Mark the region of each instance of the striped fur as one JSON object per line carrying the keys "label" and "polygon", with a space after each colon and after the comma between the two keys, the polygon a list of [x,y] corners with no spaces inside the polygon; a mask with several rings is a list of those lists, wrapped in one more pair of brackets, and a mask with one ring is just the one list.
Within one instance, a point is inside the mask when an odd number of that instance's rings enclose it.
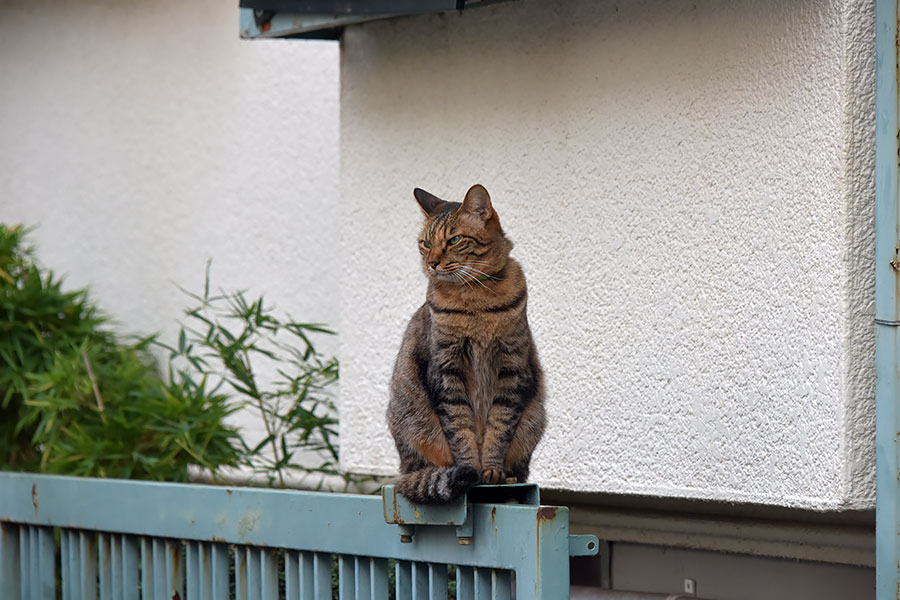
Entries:
{"label": "striped fur", "polygon": [[394,368],[387,418],[401,461],[398,491],[417,503],[447,503],[461,496],[474,483],[504,483],[511,477],[522,483],[527,479],[531,457],[545,427],[543,376],[527,320],[527,288],[521,266],[509,256],[512,244],[505,236],[485,188],[473,185],[462,203],[447,203],[419,189],[414,194],[427,217],[418,241],[423,267],[428,278],[426,301],[409,322]]}

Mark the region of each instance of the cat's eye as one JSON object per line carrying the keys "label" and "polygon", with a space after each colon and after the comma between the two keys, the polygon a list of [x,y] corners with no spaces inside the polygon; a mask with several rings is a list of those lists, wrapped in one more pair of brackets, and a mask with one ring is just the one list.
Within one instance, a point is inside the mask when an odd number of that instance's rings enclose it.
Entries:
{"label": "cat's eye", "polygon": [[429,241],[425,240],[423,240],[422,243],[424,246],[424,247],[429,249],[431,248],[431,244]]}
{"label": "cat's eye", "polygon": [[461,240],[462,236],[460,235],[456,235],[448,240],[447,244],[448,246],[453,245],[457,243]]}

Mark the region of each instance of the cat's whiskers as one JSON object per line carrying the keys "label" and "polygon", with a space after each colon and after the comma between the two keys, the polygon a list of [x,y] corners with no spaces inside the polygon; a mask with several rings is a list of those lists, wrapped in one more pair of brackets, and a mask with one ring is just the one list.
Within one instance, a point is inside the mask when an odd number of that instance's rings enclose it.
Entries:
{"label": "cat's whiskers", "polygon": [[466,280],[464,276],[456,270],[450,274],[458,281],[459,281],[464,284],[471,289],[471,287],[470,283]]}
{"label": "cat's whiskers", "polygon": [[492,292],[496,291],[489,287],[478,277],[471,272],[472,270],[477,271],[477,269],[471,268],[464,265],[460,265],[460,270],[473,282],[477,283],[486,289]]}
{"label": "cat's whiskers", "polygon": [[482,268],[486,268],[494,272],[493,276],[479,270],[479,273],[491,278],[491,279],[502,280],[503,278],[496,277],[496,274],[500,272],[505,264],[505,262],[498,266],[497,264],[480,261],[466,261],[463,265],[476,269],[475,265]]}
{"label": "cat's whiskers", "polygon": [[493,267],[497,268],[495,267],[499,266],[496,263],[492,262],[472,260],[468,260],[461,264],[475,264]]}
{"label": "cat's whiskers", "polygon": [[472,287],[466,277],[464,272],[461,272],[461,267],[457,264],[453,264],[454,270],[452,271],[448,271],[449,276],[450,275],[457,281],[464,284],[471,289]]}
{"label": "cat's whiskers", "polygon": [[455,280],[466,285],[471,288],[468,282],[460,271],[461,267],[460,263],[456,262],[451,262],[453,263],[448,263],[445,267],[445,273],[449,274]]}
{"label": "cat's whiskers", "polygon": [[473,263],[467,263],[462,266],[474,271],[488,279],[497,281],[501,281],[505,278],[500,278],[495,275],[491,275],[470,265]]}
{"label": "cat's whiskers", "polygon": [[468,265],[476,265],[490,268],[495,270],[499,270],[498,268],[500,265],[493,263],[482,261],[467,261],[461,264]]}

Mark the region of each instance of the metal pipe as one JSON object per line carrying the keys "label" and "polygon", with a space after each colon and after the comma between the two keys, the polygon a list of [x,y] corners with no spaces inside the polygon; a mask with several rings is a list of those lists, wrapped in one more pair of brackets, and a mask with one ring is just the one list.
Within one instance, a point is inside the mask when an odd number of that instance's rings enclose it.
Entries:
{"label": "metal pipe", "polygon": [[898,0],[876,0],[876,274],[876,460],[877,482],[876,515],[876,588],[878,599],[894,598],[898,588],[898,506],[898,457],[897,434],[900,429],[897,407],[898,377],[898,338],[897,334],[898,310],[898,228],[898,122],[897,49]]}
{"label": "metal pipe", "polygon": [[898,255],[900,223],[898,219],[898,107],[897,57],[898,45],[898,0],[876,0],[876,205],[875,209],[876,309],[876,471],[877,483],[876,506],[876,590],[878,600],[894,599],[899,589],[898,562],[900,555],[898,540],[898,433],[900,426],[898,409],[898,327],[900,320],[898,308],[898,273],[900,266]]}

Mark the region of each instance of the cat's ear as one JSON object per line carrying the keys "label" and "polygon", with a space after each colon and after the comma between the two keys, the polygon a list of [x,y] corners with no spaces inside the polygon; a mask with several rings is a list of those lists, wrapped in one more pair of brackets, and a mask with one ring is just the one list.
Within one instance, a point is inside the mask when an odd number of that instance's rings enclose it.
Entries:
{"label": "cat's ear", "polygon": [[429,216],[432,215],[438,206],[444,203],[444,201],[437,197],[419,188],[415,188],[413,192],[414,196],[424,213]]}
{"label": "cat's ear", "polygon": [[489,194],[485,188],[480,184],[476,184],[469,189],[461,206],[460,211],[471,215],[486,222],[494,215]]}

